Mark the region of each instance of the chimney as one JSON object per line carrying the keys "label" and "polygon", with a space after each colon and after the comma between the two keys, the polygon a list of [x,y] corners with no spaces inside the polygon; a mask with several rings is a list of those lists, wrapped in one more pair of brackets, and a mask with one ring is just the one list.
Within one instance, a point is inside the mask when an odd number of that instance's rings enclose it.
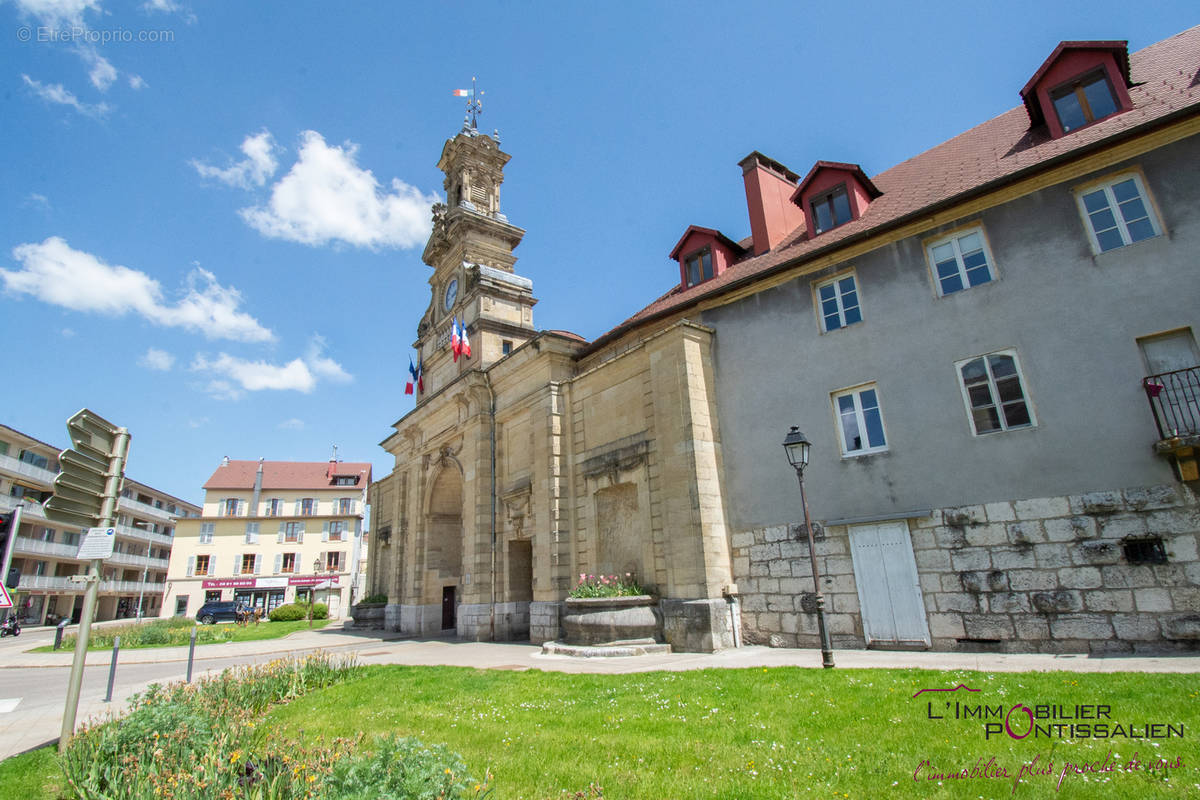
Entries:
{"label": "chimney", "polygon": [[753,253],[758,256],[772,249],[804,222],[803,209],[790,200],[798,185],[799,177],[783,165],[754,150],[738,164],[743,168],[746,197],[753,241]]}
{"label": "chimney", "polygon": [[225,456],[222,461],[221,465],[222,467],[227,466],[230,464],[230,460],[228,456]]}
{"label": "chimney", "polygon": [[263,479],[264,463],[265,458],[260,458],[256,474],[252,499],[252,508],[251,515],[256,515],[261,495]]}

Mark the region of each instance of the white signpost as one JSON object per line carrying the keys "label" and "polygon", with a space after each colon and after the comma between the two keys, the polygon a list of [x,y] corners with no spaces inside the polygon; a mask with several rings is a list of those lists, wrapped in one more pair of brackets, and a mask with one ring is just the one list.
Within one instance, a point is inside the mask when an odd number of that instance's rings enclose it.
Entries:
{"label": "white signpost", "polygon": [[79,547],[76,559],[83,560],[99,559],[104,560],[111,558],[114,552],[115,528],[111,527],[93,527],[88,529]]}

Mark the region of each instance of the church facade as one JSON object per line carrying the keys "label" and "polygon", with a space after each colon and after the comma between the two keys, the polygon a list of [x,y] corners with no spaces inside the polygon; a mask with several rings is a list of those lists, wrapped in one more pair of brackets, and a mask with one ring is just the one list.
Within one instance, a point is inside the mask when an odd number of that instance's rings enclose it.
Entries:
{"label": "church facade", "polygon": [[[371,488],[372,527],[379,558],[372,564],[371,592],[388,595],[387,627],[424,636],[452,630],[462,639],[547,641],[559,637],[561,601],[583,574],[630,575],[660,599],[664,638],[679,650],[710,650],[733,646],[738,617],[721,485],[721,452],[712,387],[712,331],[683,319],[617,352],[585,354],[587,343],[573,334],[534,328],[532,282],[515,272],[515,249],[524,234],[500,212],[500,186],[508,157],[495,140],[469,124],[445,145],[439,162],[448,203],[434,208],[434,228],[422,258],[432,269],[430,306],[419,326],[417,345],[423,378],[415,409],[397,422],[382,446],[395,457],[395,469]],[[449,346],[458,320],[465,326],[472,354],[455,358]]]}

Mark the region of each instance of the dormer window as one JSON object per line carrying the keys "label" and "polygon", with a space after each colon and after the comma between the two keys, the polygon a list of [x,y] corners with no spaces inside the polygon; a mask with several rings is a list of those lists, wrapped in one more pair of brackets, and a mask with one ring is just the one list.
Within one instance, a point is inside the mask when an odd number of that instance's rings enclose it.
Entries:
{"label": "dormer window", "polygon": [[853,217],[848,196],[845,185],[843,184],[826,193],[813,198],[811,202],[812,215],[815,227],[815,233],[822,233],[851,220]]}
{"label": "dormer window", "polygon": [[711,248],[704,249],[687,257],[685,261],[686,278],[688,288],[713,278],[713,265]]}
{"label": "dormer window", "polygon": [[1102,69],[1098,69],[1060,86],[1049,93],[1064,134],[1114,114],[1120,109],[1110,82]]}

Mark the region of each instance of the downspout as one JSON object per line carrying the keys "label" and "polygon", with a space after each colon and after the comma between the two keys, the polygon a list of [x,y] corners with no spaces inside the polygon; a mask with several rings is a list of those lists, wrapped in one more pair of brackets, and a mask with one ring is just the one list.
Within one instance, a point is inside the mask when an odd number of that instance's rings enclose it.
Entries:
{"label": "downspout", "polygon": [[486,370],[481,370],[489,393],[490,403],[489,407],[490,427],[490,467],[491,530],[490,576],[491,592],[491,598],[489,619],[490,641],[496,641],[495,628],[496,596],[497,523],[496,457],[496,404],[494,391],[490,382],[490,376]]}

